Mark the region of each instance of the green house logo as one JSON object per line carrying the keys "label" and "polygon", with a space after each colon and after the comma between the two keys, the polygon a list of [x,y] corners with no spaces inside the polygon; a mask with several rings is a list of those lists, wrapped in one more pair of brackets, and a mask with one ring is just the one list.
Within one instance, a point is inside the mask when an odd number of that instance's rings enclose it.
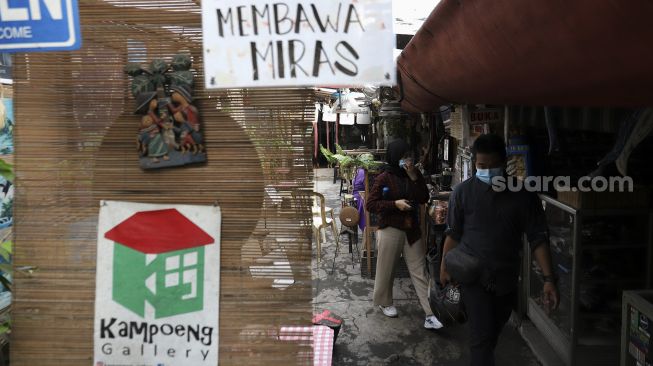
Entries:
{"label": "green house logo", "polygon": [[175,209],[145,211],[136,213],[106,233],[105,238],[114,241],[113,266],[113,300],[144,318],[148,304],[154,309],[154,318],[161,318],[200,311],[203,309],[204,287],[205,246],[216,242],[212,237]]}

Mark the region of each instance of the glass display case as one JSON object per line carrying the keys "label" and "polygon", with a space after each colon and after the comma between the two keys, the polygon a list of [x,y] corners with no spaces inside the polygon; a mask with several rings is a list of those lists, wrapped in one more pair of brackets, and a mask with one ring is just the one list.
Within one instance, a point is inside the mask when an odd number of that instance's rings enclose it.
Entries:
{"label": "glass display case", "polygon": [[644,291],[625,291],[623,295],[622,314],[621,347],[621,359],[620,366],[648,366],[653,365],[653,340],[650,334],[650,327],[653,322],[653,291],[648,290]]}
{"label": "glass display case", "polygon": [[560,301],[558,309],[552,310],[545,307],[541,300],[542,281],[541,270],[527,249],[529,268],[525,275],[527,306],[527,313],[529,317],[555,350],[568,365],[618,365],[621,322],[621,297],[624,290],[649,288],[651,284],[651,264],[653,260],[651,246],[651,212],[646,209],[576,209],[547,196],[541,195],[542,202],[549,228],[551,255],[554,269],[558,277],[558,286]]}

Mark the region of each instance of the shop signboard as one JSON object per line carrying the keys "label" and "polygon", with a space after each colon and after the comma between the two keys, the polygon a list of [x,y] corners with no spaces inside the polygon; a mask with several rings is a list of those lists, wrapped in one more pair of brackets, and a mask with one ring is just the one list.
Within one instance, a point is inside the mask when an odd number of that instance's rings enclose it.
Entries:
{"label": "shop signboard", "polygon": [[98,232],[94,348],[94,365],[179,365],[218,365],[218,337],[220,245],[220,232],[221,216],[219,206],[159,205],[104,201],[101,205]]}
{"label": "shop signboard", "polygon": [[503,108],[484,108],[470,111],[470,118],[469,123],[472,125],[503,122]]}
{"label": "shop signboard", "polygon": [[393,31],[392,0],[361,0],[327,1],[288,0],[280,2],[273,2],[258,0],[203,0],[202,5],[202,21],[204,49],[205,84],[207,89],[254,87],[266,87],[332,85],[344,86],[370,84],[393,85],[395,81],[395,67],[393,53],[395,38]]}
{"label": "shop signboard", "polygon": [[0,0],[0,51],[7,52],[54,51],[75,50],[81,48],[81,42],[78,5],[76,0],[42,0],[18,1]]}

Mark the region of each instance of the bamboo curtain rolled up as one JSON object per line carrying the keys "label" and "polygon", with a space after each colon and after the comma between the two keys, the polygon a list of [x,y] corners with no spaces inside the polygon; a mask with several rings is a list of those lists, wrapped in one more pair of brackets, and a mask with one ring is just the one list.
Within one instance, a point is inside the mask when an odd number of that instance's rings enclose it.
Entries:
{"label": "bamboo curtain rolled up", "polygon": [[[310,230],[310,207],[292,203],[292,189],[312,189],[310,122],[314,112],[315,95],[311,89],[204,91],[200,2],[188,0],[142,1],[80,0],[83,48],[76,52],[18,54],[15,58],[16,157],[17,185],[15,212],[15,266],[38,266],[38,270],[32,275],[15,274],[11,365],[88,365],[92,362],[97,223],[100,199],[155,203],[220,205],[222,209],[220,335],[220,365],[284,365],[310,362],[310,346],[278,340],[276,333],[281,325],[308,325],[311,317]],[[139,167],[136,139],[140,118],[132,113],[137,105],[130,92],[130,79],[122,70],[128,61],[146,64],[159,57],[169,62],[176,53],[191,54],[195,76],[195,105],[199,108],[208,154],[208,164],[143,172]],[[273,287],[275,278],[288,286]]]}

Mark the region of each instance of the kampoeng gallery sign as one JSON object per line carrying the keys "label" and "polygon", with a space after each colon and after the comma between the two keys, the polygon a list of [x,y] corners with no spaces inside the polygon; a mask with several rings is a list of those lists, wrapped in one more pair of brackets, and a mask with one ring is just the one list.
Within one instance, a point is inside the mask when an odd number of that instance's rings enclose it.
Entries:
{"label": "kampoeng gallery sign", "polygon": [[185,366],[218,365],[218,338],[220,243],[220,208],[211,206],[159,205],[105,201],[100,210],[98,234],[94,347],[94,366],[120,365],[127,366],[148,365]]}
{"label": "kampoeng gallery sign", "polygon": [[277,2],[258,0],[202,0],[202,20],[204,47],[205,85],[209,89],[224,88],[328,85],[395,84],[395,65],[393,55],[395,45],[391,0],[322,0],[306,1],[290,0]]}

